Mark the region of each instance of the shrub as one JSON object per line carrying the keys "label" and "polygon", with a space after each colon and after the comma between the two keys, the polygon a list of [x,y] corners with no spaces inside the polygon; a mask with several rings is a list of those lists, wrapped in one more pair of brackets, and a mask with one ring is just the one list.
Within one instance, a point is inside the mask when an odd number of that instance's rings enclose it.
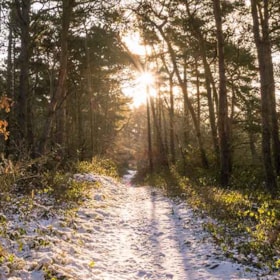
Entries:
{"label": "shrub", "polygon": [[74,180],[71,179],[71,174],[67,174],[59,172],[46,172],[43,177],[42,179],[44,187],[43,190],[44,192],[48,192],[49,194],[54,196],[54,198],[58,201],[68,201],[77,202],[77,203],[81,201],[85,195],[85,190],[89,187],[89,183],[85,182],[78,182]]}
{"label": "shrub", "polygon": [[114,178],[118,178],[117,166],[116,165],[112,160],[99,157],[94,157],[91,162],[85,161],[81,161],[77,163],[76,168],[76,172],[83,173],[90,173],[90,172],[102,175],[114,177]]}

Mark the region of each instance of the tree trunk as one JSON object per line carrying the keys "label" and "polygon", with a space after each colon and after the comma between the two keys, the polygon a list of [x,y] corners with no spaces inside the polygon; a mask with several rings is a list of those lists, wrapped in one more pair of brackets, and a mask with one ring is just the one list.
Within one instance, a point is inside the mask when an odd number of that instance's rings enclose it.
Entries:
{"label": "tree trunk", "polygon": [[187,107],[190,113],[194,126],[196,136],[200,153],[201,161],[203,168],[208,168],[209,166],[208,160],[206,154],[204,147],[201,132],[198,123],[196,114],[194,109],[188,97],[186,85],[180,74],[177,63],[175,54],[171,44],[161,27],[156,25],[153,23],[160,33],[163,38],[167,44],[171,59],[174,69],[174,71],[178,80],[183,93],[183,97]]}
{"label": "tree trunk", "polygon": [[[276,174],[279,174],[279,144],[278,127],[275,102],[275,88],[273,68],[271,53],[271,48],[269,35],[268,16],[268,5],[267,1],[261,1],[263,4],[263,11],[259,1],[251,0],[251,10],[253,22],[253,26],[254,38],[257,50],[258,58],[260,79],[261,95],[262,138],[262,147],[263,161],[266,180],[266,186],[269,191],[273,193],[277,190]],[[273,159],[271,148],[271,144],[273,143],[274,167],[272,163]]]}
{"label": "tree trunk", "polygon": [[155,136],[157,152],[157,162],[154,164],[159,164],[159,166],[166,166],[168,161],[167,162],[166,153],[164,146],[162,135],[162,131],[161,122],[156,113],[155,103],[153,98],[151,96],[150,98],[150,108],[152,113],[154,125]]}
{"label": "tree trunk", "polygon": [[174,164],[176,159],[175,150],[175,145],[174,120],[174,103],[173,84],[173,77],[174,71],[169,77],[169,100],[170,104],[169,115],[169,130],[170,128],[169,135],[170,147],[171,163]]}
{"label": "tree trunk", "polygon": [[30,18],[31,0],[15,0],[20,30],[20,36],[21,44],[19,60],[20,68],[19,85],[18,94],[16,100],[16,104],[17,120],[19,128],[20,135],[18,140],[25,140],[26,147],[29,153],[33,145],[33,134],[31,121],[32,117],[31,106],[31,98],[29,90],[29,71],[30,49]]}
{"label": "tree trunk", "polygon": [[256,146],[256,141],[255,137],[256,138],[253,132],[251,131],[248,132],[249,142],[250,149],[252,160],[252,165],[254,165],[258,162],[258,158]]}
{"label": "tree trunk", "polygon": [[220,152],[217,129],[215,113],[214,101],[213,101],[211,85],[211,77],[212,75],[206,58],[206,54],[204,52],[203,55],[203,62],[204,68],[205,82],[207,95],[207,99],[209,111],[209,115],[211,130],[212,139],[214,151],[216,158],[216,162],[218,166],[220,162],[219,156]]}
{"label": "tree trunk", "polygon": [[175,130],[174,125],[175,120],[174,105],[174,97],[173,86],[174,88],[173,78],[175,73],[174,70],[170,71],[164,58],[164,56],[160,56],[165,69],[168,74],[169,88],[169,104],[170,104],[168,109],[169,117],[169,155],[171,164],[174,164],[176,160],[175,137]]}
{"label": "tree trunk", "polygon": [[146,92],[147,96],[146,98],[147,116],[147,131],[148,149],[148,154],[149,168],[149,172],[152,174],[154,170],[153,160],[152,143],[152,138],[151,123],[150,106],[149,88],[148,84],[146,87]]}
{"label": "tree trunk", "polygon": [[181,76],[180,73],[178,66],[175,52],[166,34],[163,29],[163,25],[158,25],[154,22],[151,20],[147,18],[152,25],[157,29],[165,42],[166,42],[170,56],[173,67],[180,86],[182,90],[183,94],[183,98],[185,98],[194,126],[196,136],[198,143],[200,153],[201,161],[203,168],[209,168],[209,165],[205,150],[201,133],[198,123],[196,114],[194,109],[187,95],[187,89],[186,89],[184,81]]}
{"label": "tree trunk", "polygon": [[[184,57],[183,72],[183,77],[181,86],[183,94],[183,119],[184,121],[183,126],[184,146],[185,150],[187,150],[187,148],[190,142],[190,125],[189,106],[188,107],[189,99],[188,87],[187,74],[187,63],[185,58]],[[199,122],[195,113],[195,115],[197,120],[197,126],[200,131]]]}
{"label": "tree trunk", "polygon": [[[200,28],[193,23],[191,31],[193,36],[198,39],[199,45],[199,49],[198,49],[200,56],[201,54],[204,69],[205,85],[207,94],[207,98],[209,111],[209,116],[213,146],[214,151],[217,165],[219,165],[220,159],[219,161],[220,153],[218,139],[216,120],[215,113],[215,105],[218,109],[218,100],[216,88],[213,76],[211,72],[209,64],[207,60],[205,41],[201,32]],[[191,14],[187,1],[186,4],[186,9],[189,17],[192,18],[192,12]],[[194,22],[193,20],[190,20],[190,24]]]}
{"label": "tree trunk", "polygon": [[[7,83],[6,92],[7,96],[13,100],[15,100],[14,83],[13,84],[14,78],[14,72],[13,67],[14,69],[13,58],[13,51],[14,53],[13,46],[13,30],[14,20],[13,11],[11,10],[9,18],[9,32],[8,39],[7,60],[7,66],[6,79]],[[5,156],[7,157],[9,156],[11,147],[10,146],[10,137],[6,140],[5,145]],[[15,113],[12,107],[11,112],[8,117],[8,129],[9,131],[11,127],[10,123],[12,118],[14,123],[15,116],[14,118]]]}
{"label": "tree trunk", "polygon": [[[62,106],[65,101],[65,85],[67,77],[68,65],[68,36],[73,7],[74,5],[74,0],[63,0],[62,23],[62,27],[60,39],[61,50],[60,51],[60,66],[58,78],[58,83],[50,104],[47,117],[42,135],[40,140],[39,153],[44,154],[46,151],[46,147],[48,139],[50,135],[55,114]],[[65,121],[65,113],[59,116],[63,119],[60,120],[60,129],[63,129]],[[58,135],[59,142],[62,143],[64,142],[64,131],[60,131]]]}
{"label": "tree trunk", "polygon": [[228,105],[226,83],[226,79],[224,55],[224,39],[222,27],[222,20],[221,13],[220,0],[213,0],[214,13],[215,17],[216,29],[217,45],[218,51],[219,73],[219,102],[218,123],[218,127],[220,142],[220,181],[222,186],[226,186],[228,185],[231,173],[231,163],[230,140],[230,136],[228,116]]}
{"label": "tree trunk", "polygon": [[89,50],[90,50],[88,42],[89,38],[86,27],[85,28],[86,32],[85,43],[86,64],[86,82],[87,80],[86,87],[86,91],[89,99],[89,103],[90,123],[90,140],[91,154],[92,158],[96,153],[97,155],[97,148],[93,137],[97,137],[97,135],[94,135],[96,123],[95,125],[95,112],[93,112],[97,109],[97,105],[94,99],[93,94],[93,88],[92,75],[90,61],[90,54]]}
{"label": "tree trunk", "polygon": [[201,101],[200,84],[200,74],[198,66],[198,60],[196,56],[195,59],[195,67],[196,83],[196,87],[197,103],[197,116],[199,128],[201,125]]}

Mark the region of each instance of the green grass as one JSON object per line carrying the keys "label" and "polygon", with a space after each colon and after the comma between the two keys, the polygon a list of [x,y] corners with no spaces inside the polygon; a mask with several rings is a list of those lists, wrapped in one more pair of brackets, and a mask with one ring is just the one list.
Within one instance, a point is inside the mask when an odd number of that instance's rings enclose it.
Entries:
{"label": "green grass", "polygon": [[244,255],[244,261],[250,263],[250,255],[254,254],[259,260],[253,264],[258,267],[265,265],[274,271],[279,269],[280,265],[279,255],[280,249],[280,198],[274,197],[258,188],[252,189],[252,181],[244,184],[237,184],[227,189],[211,184],[215,180],[208,180],[204,177],[195,179],[180,175],[175,168],[171,168],[171,171],[147,177],[151,184],[165,189],[166,193],[171,196],[180,196],[187,201],[190,206],[198,211],[200,214],[207,215],[215,219],[219,223],[208,223],[204,225],[207,230],[210,231],[215,241],[225,252],[228,257],[233,257],[232,250],[235,249],[240,254]]}

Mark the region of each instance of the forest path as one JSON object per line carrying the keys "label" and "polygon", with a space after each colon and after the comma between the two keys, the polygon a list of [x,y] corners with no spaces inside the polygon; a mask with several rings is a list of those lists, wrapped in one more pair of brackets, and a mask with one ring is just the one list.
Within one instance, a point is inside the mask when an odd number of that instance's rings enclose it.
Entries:
{"label": "forest path", "polygon": [[210,236],[203,228],[204,223],[213,221],[207,217],[202,219],[184,202],[177,199],[168,198],[159,190],[148,187],[134,187],[129,184],[130,174],[121,184],[109,177],[92,174],[75,174],[74,179],[82,181],[97,182],[99,187],[94,187],[89,191],[88,196],[80,207],[69,212],[63,210],[63,204],[58,210],[55,206],[56,201],[45,195],[35,195],[30,208],[30,202],[23,197],[13,202],[0,214],[6,221],[5,228],[0,230],[8,234],[0,236],[1,246],[7,248],[11,255],[4,258],[0,264],[0,280],[47,280],[51,279],[60,280],[136,280],[141,279],[164,280],[168,279],[179,280],[197,280],[270,279],[278,279],[271,277],[257,277],[263,271],[238,264],[224,258],[222,250],[216,246]]}
{"label": "forest path", "polygon": [[[87,241],[88,255],[92,256],[95,264],[87,279],[118,280],[155,279],[159,280],[170,279],[184,280],[193,279],[197,280],[208,279],[256,279],[256,275],[246,273],[249,269],[224,259],[220,250],[216,248],[209,235],[203,229],[203,221],[197,217],[193,211],[184,203],[172,200],[163,195],[160,191],[146,187],[134,187],[129,184],[121,185],[103,177],[99,179],[104,187],[99,195],[95,194],[95,203],[94,208],[83,208],[77,213],[82,217],[96,216],[88,222],[94,230]],[[85,222],[83,217],[78,227],[82,227]]]}

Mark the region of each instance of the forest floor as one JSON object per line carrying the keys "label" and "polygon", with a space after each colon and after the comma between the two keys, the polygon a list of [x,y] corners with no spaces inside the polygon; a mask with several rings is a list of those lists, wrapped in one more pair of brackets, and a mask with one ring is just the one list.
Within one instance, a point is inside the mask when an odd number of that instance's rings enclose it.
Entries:
{"label": "forest floor", "polygon": [[23,196],[18,197],[10,202],[5,208],[0,210],[0,279],[52,280],[59,279],[88,280],[93,279],[100,280],[175,279],[179,280],[240,279],[280,279],[275,275],[269,275],[266,268],[261,269],[239,263],[224,257],[224,252],[215,243],[208,232],[204,230],[204,225],[210,218],[202,218],[183,201],[166,197],[160,190],[147,187],[136,187],[129,184],[132,172],[124,178],[122,184],[109,177],[91,174],[76,174],[74,178],[81,181],[98,182],[95,186],[91,188],[83,202],[79,207],[69,210],[64,210],[64,204],[57,207],[56,202],[44,194],[33,195],[31,205],[30,200]]}

